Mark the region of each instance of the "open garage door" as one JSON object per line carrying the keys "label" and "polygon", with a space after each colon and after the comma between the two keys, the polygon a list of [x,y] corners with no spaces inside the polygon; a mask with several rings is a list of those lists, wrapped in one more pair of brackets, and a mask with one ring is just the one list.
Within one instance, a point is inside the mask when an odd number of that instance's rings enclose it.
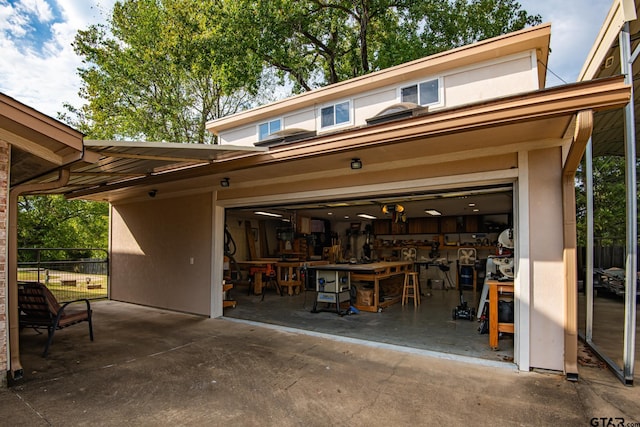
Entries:
{"label": "open garage door", "polygon": [[[415,192],[390,196],[373,196],[344,200],[325,200],[290,204],[268,203],[257,206],[226,209],[226,227],[235,247],[234,261],[240,266],[240,274],[227,272],[235,287],[230,293],[238,305],[225,311],[225,316],[346,337],[492,361],[514,361],[513,323],[515,307],[512,294],[506,292],[507,286],[513,287],[514,271],[513,227],[514,223],[514,198],[513,183],[499,185],[468,187],[445,191]],[[348,292],[326,302],[318,290],[325,279],[329,290],[331,279],[323,278],[332,265],[344,272],[336,274],[345,281],[345,273],[350,276]],[[491,345],[489,332],[490,282],[499,280],[504,284],[496,307],[503,332],[496,332],[497,344]],[[416,272],[419,285],[417,298],[402,299],[406,270]],[[503,240],[508,235],[512,242]]]}

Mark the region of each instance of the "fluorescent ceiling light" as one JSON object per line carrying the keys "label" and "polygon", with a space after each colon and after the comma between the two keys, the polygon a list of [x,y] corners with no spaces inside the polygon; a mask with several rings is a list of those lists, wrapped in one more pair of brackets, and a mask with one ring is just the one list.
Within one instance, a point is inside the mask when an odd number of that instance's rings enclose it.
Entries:
{"label": "fluorescent ceiling light", "polygon": [[442,213],[434,209],[427,209],[429,210],[425,210],[425,214],[426,213],[432,216],[441,216],[442,214]]}
{"label": "fluorescent ceiling light", "polygon": [[474,203],[469,203],[468,206],[470,207],[474,207],[477,205]]}
{"label": "fluorescent ceiling light", "polygon": [[282,217],[282,215],[274,213],[261,211],[255,211],[254,214],[266,216],[273,217]]}
{"label": "fluorescent ceiling light", "polygon": [[338,207],[345,207],[349,206],[349,203],[341,202],[338,202],[334,203],[330,203],[325,206],[333,208]]}
{"label": "fluorescent ceiling light", "polygon": [[366,219],[376,219],[378,218],[372,215],[361,213],[356,216]]}

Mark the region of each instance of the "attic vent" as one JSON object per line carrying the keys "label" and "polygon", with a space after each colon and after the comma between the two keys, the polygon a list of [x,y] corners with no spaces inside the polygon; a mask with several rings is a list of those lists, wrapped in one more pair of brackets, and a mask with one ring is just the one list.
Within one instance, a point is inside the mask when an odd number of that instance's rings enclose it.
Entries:
{"label": "attic vent", "polygon": [[420,106],[414,103],[408,102],[403,102],[395,104],[384,109],[375,116],[366,120],[367,124],[371,125],[406,118],[413,117],[427,112],[429,108]]}
{"label": "attic vent", "polygon": [[271,147],[285,144],[298,141],[316,136],[316,132],[299,128],[291,128],[287,129],[284,129],[273,133],[263,140],[253,144],[258,147]]}

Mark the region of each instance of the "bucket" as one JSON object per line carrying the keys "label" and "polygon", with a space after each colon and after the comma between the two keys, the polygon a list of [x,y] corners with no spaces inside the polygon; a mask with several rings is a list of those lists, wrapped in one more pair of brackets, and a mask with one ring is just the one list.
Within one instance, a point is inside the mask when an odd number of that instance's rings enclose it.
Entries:
{"label": "bucket", "polygon": [[460,276],[460,284],[463,286],[472,286],[473,284],[473,267],[471,266],[463,266],[461,267]]}

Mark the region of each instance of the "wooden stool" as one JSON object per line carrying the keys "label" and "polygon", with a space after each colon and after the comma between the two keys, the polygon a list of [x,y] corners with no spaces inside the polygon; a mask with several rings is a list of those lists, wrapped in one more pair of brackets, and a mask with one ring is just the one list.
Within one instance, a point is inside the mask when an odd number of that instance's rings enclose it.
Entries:
{"label": "wooden stool", "polygon": [[402,298],[402,303],[403,307],[408,302],[409,298],[413,298],[414,302],[414,307],[417,307],[420,303],[420,294],[418,272],[406,272],[404,282]]}

